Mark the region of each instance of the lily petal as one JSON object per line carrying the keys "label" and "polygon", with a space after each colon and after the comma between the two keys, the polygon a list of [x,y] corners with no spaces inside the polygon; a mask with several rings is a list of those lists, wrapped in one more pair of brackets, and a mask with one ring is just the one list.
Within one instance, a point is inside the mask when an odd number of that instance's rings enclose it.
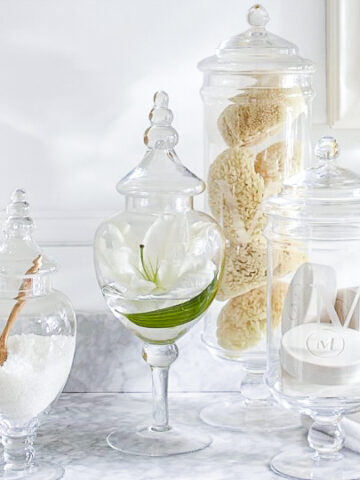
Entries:
{"label": "lily petal", "polygon": [[[134,235],[132,227],[127,223],[116,220],[112,223],[108,224],[97,242],[97,249],[103,276],[110,283],[115,283],[117,288],[125,298],[133,299],[150,294],[155,296],[170,292],[173,297],[182,296],[188,298],[204,290],[213,280],[216,266],[213,261],[219,250],[218,232],[216,226],[204,221],[190,222],[191,215],[183,214],[165,214],[157,217],[141,240]],[[142,257],[140,255],[140,244],[143,244]]]}
{"label": "lily petal", "polygon": [[159,260],[176,260],[184,257],[190,237],[189,226],[187,215],[181,214],[174,215],[163,215],[157,218],[155,221],[145,234],[143,242],[145,246],[144,252],[147,258],[152,262],[159,262]]}

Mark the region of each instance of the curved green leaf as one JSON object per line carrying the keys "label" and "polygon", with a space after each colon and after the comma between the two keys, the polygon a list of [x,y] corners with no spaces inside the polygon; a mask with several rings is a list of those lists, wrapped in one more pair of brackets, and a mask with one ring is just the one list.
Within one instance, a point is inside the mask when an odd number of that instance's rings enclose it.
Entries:
{"label": "curved green leaf", "polygon": [[138,326],[149,328],[169,328],[181,325],[189,322],[197,318],[205,312],[212,302],[216,294],[218,286],[218,279],[216,273],[214,278],[207,288],[195,297],[190,300],[180,304],[158,310],[141,313],[122,313],[122,315]]}

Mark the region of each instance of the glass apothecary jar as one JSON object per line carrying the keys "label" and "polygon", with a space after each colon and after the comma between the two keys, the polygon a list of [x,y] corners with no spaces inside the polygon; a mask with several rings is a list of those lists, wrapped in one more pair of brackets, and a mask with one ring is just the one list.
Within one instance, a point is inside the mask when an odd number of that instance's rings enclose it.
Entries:
{"label": "glass apothecary jar", "polygon": [[[340,478],[344,480],[359,478],[359,456],[348,452],[340,453],[344,440],[344,435],[340,422],[342,416],[360,410],[360,186],[360,176],[337,165],[338,147],[336,141],[330,137],[322,137],[315,149],[317,166],[286,180],[279,195],[269,198],[266,204],[268,223],[265,232],[268,243],[268,296],[271,302],[280,290],[285,292],[285,298],[278,318],[274,318],[269,308],[268,325],[277,324],[278,328],[268,330],[268,358],[267,383],[276,399],[283,405],[311,416],[314,421],[308,436],[309,445],[314,450],[293,448],[278,455],[272,461],[272,468],[278,473],[291,478],[308,479]],[[303,260],[296,270],[285,277],[278,278],[274,259],[290,243],[302,252]]]}
{"label": "glass apothecary jar", "polygon": [[173,115],[168,106],[168,95],[161,91],[155,94],[153,107],[149,116],[151,126],[145,131],[144,140],[147,149],[143,161],[116,184],[118,192],[125,196],[125,210],[102,223],[96,232],[94,249],[97,278],[107,305],[123,326],[131,331],[143,341],[143,358],[151,368],[153,381],[153,421],[151,425],[132,429],[121,428],[108,436],[108,443],[113,448],[129,454],[156,456],[165,456],[199,450],[211,444],[211,439],[197,431],[180,426],[170,426],[168,422],[167,389],[169,368],[178,356],[176,341],[188,332],[207,310],[214,298],[218,289],[223,267],[224,239],[220,226],[208,215],[193,209],[193,197],[204,190],[205,184],[182,164],[174,149],[178,141],[178,134],[172,125]]}
{"label": "glass apothecary jar", "polygon": [[33,222],[30,216],[30,208],[23,190],[18,189],[14,192],[7,208],[7,219],[4,224],[2,240],[0,244],[0,432],[3,449],[3,460],[0,464],[0,478],[8,479],[55,480],[63,477],[64,470],[61,466],[37,460],[35,456],[34,442],[39,424],[44,414],[48,413],[62,391],[71,369],[75,348],[76,319],[74,311],[67,297],[52,287],[52,276],[57,266],[42,251],[33,236]]}
{"label": "glass apothecary jar", "polygon": [[[277,413],[265,404],[269,395],[261,385],[266,359],[266,242],[262,234],[266,221],[260,205],[268,195],[279,191],[282,180],[308,164],[310,156],[309,124],[313,94],[312,83],[314,66],[312,62],[299,56],[298,49],[295,45],[269,32],[266,27],[270,17],[261,5],[255,5],[247,12],[250,29],[221,43],[214,55],[201,61],[198,68],[204,73],[201,94],[204,106],[205,162],[207,184],[207,205],[210,212],[222,225],[226,239],[226,249],[224,275],[216,300],[207,316],[203,339],[210,351],[219,358],[240,362],[248,373],[242,388],[243,399],[237,404],[216,404],[202,411],[202,419],[211,425],[244,430],[283,428],[287,422],[282,412]],[[295,267],[298,260],[287,247],[278,258],[279,274],[285,275]],[[284,295],[280,295],[272,307],[276,311]]]}

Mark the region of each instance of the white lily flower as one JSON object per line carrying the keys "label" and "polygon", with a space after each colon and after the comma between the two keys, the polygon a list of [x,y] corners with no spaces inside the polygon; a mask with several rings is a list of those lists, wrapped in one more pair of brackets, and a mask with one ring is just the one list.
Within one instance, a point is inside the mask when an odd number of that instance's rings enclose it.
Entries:
{"label": "white lily flower", "polygon": [[213,235],[217,235],[216,225],[206,221],[199,221],[191,223],[187,214],[182,213],[158,216],[141,239],[136,236],[128,223],[117,221],[107,225],[106,230],[99,238],[97,246],[98,253],[101,258],[101,267],[103,276],[114,282],[125,298],[136,298],[147,295],[159,295],[169,293],[179,298],[188,296],[187,292],[191,291],[194,297],[210,284],[214,277],[216,266],[213,259],[217,252],[218,242],[212,241]]}

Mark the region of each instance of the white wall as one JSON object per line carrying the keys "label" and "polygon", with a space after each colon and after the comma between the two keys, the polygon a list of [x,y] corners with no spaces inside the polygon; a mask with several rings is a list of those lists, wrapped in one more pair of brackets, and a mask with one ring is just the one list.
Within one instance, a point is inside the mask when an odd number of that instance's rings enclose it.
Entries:
{"label": "white wall", "polygon": [[[95,225],[102,216],[121,207],[121,201],[114,188],[116,181],[142,158],[144,150],[142,139],[154,90],[163,89],[168,91],[175,116],[175,124],[180,134],[178,153],[186,164],[198,174],[203,174],[201,102],[198,93],[202,78],[195,66],[200,59],[211,54],[221,40],[246,28],[246,11],[254,2],[247,0],[69,0],[3,0],[0,4],[0,208],[5,205],[13,188],[20,186],[27,190],[40,228],[39,236],[48,243],[72,241],[84,246],[51,247],[50,251],[63,266],[62,274],[58,276],[57,285],[69,293],[78,309],[98,309],[103,307],[92,270],[91,238]],[[263,0],[272,18],[268,29],[298,44],[302,55],[315,61],[318,66],[315,84],[317,95],[314,104],[314,138],[330,130],[326,127],[325,40],[325,0]],[[360,147],[358,132],[335,132],[342,141],[343,150],[355,163]],[[56,221],[50,222],[48,218],[56,215]]]}

